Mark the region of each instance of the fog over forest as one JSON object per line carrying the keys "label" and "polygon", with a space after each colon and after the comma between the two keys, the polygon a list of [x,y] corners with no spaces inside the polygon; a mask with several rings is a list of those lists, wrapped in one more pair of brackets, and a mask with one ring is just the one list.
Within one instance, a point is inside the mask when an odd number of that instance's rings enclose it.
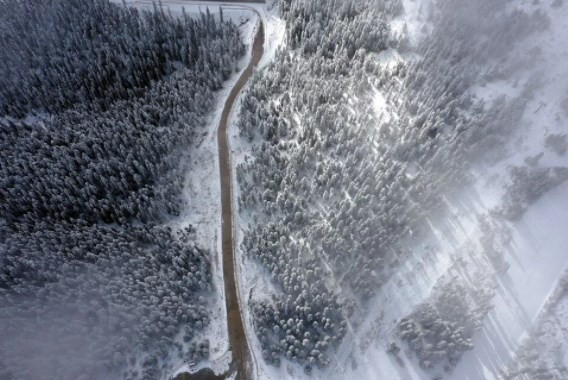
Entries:
{"label": "fog over forest", "polygon": [[0,379],[109,379],[180,380],[206,373],[229,379],[383,379],[403,380],[568,379],[568,291],[568,234],[568,41],[568,2],[561,0],[269,0],[261,2],[58,0],[0,0]]}

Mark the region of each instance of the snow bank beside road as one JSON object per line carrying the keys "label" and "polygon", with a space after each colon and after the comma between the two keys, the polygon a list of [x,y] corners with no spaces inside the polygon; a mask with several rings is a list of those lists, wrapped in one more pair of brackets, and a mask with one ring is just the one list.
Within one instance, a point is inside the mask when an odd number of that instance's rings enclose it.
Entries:
{"label": "snow bank beside road", "polygon": [[[242,59],[239,72],[234,73],[217,94],[216,106],[204,131],[203,139],[198,141],[196,146],[188,148],[191,161],[189,166],[186,193],[189,206],[185,215],[180,218],[179,223],[195,225],[201,234],[200,239],[203,239],[203,246],[209,246],[214,255],[214,284],[217,295],[212,315],[212,321],[206,334],[210,341],[211,347],[211,357],[209,362],[200,363],[199,367],[190,369],[186,364],[181,364],[176,372],[195,372],[202,368],[211,368],[217,375],[227,371],[231,362],[231,358],[227,328],[227,320],[222,263],[221,234],[221,197],[220,192],[217,132],[223,107],[230,91],[242,73],[250,59],[252,43],[258,23],[258,16],[251,10],[236,9],[236,10],[223,10],[227,17],[235,17],[246,22],[240,26],[243,40],[247,45],[247,53]],[[217,6],[215,13],[220,12]],[[176,7],[172,9],[181,11]]]}
{"label": "snow bank beside road", "polygon": [[[180,15],[184,11],[193,17],[208,11],[216,16],[222,7],[224,19],[230,19],[240,28],[243,41],[247,44],[247,52],[240,62],[239,71],[233,74],[216,95],[217,99],[212,113],[202,132],[202,137],[197,139],[188,149],[187,176],[184,191],[186,206],[183,214],[171,223],[174,228],[183,228],[190,224],[196,228],[197,242],[202,246],[208,248],[213,255],[213,262],[212,266],[214,289],[217,294],[213,300],[211,322],[202,335],[210,341],[210,360],[199,363],[195,366],[191,366],[182,359],[172,363],[173,372],[166,378],[185,372],[196,372],[203,368],[211,368],[217,375],[226,372],[229,368],[232,358],[229,345],[223,275],[221,241],[221,194],[220,190],[217,133],[223,107],[231,90],[250,60],[252,43],[259,20],[258,14],[253,7],[231,3],[210,3],[168,0],[162,0],[162,4],[173,16]],[[137,0],[127,1],[128,5],[143,9],[152,10],[154,6],[152,1]]]}
{"label": "snow bank beside road", "polygon": [[[255,360],[255,367],[256,379],[271,380],[298,378],[304,374],[300,366],[284,366],[277,368],[268,365],[262,358],[260,343],[254,331],[253,319],[248,306],[251,300],[263,299],[269,296],[272,286],[271,282],[265,275],[261,267],[247,258],[241,248],[243,233],[248,227],[250,216],[239,211],[238,200],[240,196],[240,188],[236,176],[236,169],[239,164],[245,161],[251,150],[251,146],[244,142],[239,136],[239,131],[236,125],[236,120],[240,111],[240,95],[230,117],[228,135],[232,157],[233,189],[233,196],[235,223],[236,229],[235,233],[236,267],[239,279],[240,301],[251,354]],[[277,6],[266,6],[250,4],[260,11],[265,29],[265,37],[264,54],[258,68],[259,71],[273,60],[278,48],[284,44],[285,32],[285,22],[279,17]]]}

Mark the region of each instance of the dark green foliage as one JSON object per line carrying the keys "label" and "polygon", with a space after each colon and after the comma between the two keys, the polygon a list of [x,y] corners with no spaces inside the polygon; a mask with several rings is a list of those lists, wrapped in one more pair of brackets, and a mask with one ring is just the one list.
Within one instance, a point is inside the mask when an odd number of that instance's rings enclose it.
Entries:
{"label": "dark green foliage", "polygon": [[180,64],[189,68],[212,90],[219,86],[221,79],[225,79],[235,65],[234,58],[243,54],[243,46],[234,25],[216,22],[213,16],[207,15],[195,20],[186,16],[179,20],[174,19],[160,10],[153,12],[141,12],[134,8],[123,8],[104,0],[91,1],[79,0],[63,0],[14,1],[2,0],[0,4],[0,22],[2,33],[0,44],[0,115],[22,117],[31,111],[60,112],[77,105],[87,105],[90,110],[107,109],[118,100],[142,97],[151,82],[172,74]]}

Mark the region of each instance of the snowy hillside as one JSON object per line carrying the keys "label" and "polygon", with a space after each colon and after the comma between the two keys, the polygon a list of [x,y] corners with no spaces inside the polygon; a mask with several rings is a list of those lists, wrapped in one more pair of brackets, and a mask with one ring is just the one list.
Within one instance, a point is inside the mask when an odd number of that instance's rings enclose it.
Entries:
{"label": "snowy hillside", "polygon": [[[246,155],[239,160],[241,247],[248,305],[263,359],[269,364],[262,378],[296,378],[310,373],[313,378],[496,379],[505,374],[525,336],[530,333],[549,295],[554,291],[568,263],[566,234],[568,203],[568,136],[568,78],[564,61],[568,53],[567,6],[561,2],[434,2],[417,0],[382,4],[364,0],[350,8],[347,3],[287,1],[280,4],[287,23],[286,47],[273,64],[260,73],[245,96],[233,146]],[[372,24],[363,17],[372,10],[382,12]],[[342,44],[328,48],[336,36]]]}
{"label": "snowy hillside", "polygon": [[282,379],[507,380],[568,379],[568,27],[567,0],[270,0],[250,3],[228,0],[0,0],[0,379],[69,379],[180,380],[210,378],[278,380]]}

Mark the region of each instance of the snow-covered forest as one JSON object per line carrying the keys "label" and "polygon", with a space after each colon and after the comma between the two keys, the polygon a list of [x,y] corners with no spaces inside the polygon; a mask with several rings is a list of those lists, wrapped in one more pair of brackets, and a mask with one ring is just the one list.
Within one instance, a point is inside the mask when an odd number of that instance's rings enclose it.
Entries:
{"label": "snow-covered forest", "polygon": [[214,94],[235,71],[246,50],[236,24],[205,12],[195,17],[173,16],[156,4],[153,11],[142,11],[102,0],[53,0],[0,1],[0,379],[159,379],[174,359],[195,363],[208,356],[209,342],[200,333],[210,320],[212,253],[195,243],[195,228],[187,225],[177,231],[166,224],[187,207],[182,195],[190,144],[200,136],[207,116],[213,109]]}
{"label": "snow-covered forest", "polygon": [[[511,141],[518,139],[528,113],[539,113],[531,109],[536,92],[546,90],[545,79],[534,60],[546,58],[544,48],[533,47],[534,40],[552,29],[548,13],[566,8],[562,1],[514,4],[506,1],[387,1],[281,0],[280,15],[286,22],[286,40],[271,64],[254,78],[243,99],[235,127],[239,132],[238,143],[250,148],[237,167],[239,217],[245,222],[240,250],[249,263],[245,270],[257,270],[268,290],[251,289],[248,304],[264,361],[278,367],[286,363],[299,363],[306,374],[347,378],[346,365],[355,370],[362,359],[347,347],[357,347],[363,355],[370,344],[378,345],[403,372],[406,365],[399,352],[414,361],[425,376],[399,378],[440,378],[450,375],[466,351],[471,351],[489,316],[500,282],[508,278],[507,250],[514,249],[512,227],[534,203],[568,179],[568,163],[565,159],[566,133],[541,131],[546,141],[535,156],[505,164],[506,158],[516,154]],[[504,183],[500,202],[480,212],[471,212],[472,221],[468,226],[480,239],[454,242],[452,252],[436,252],[428,243],[439,220],[448,220],[464,203],[458,196],[490,176],[491,169],[481,174],[476,170],[503,162],[506,169],[498,174]],[[446,268],[429,288],[420,289],[427,295],[389,322],[383,317],[392,311],[382,306],[384,293],[395,282],[402,289],[403,283],[437,263],[441,254]],[[494,83],[512,83],[513,89],[499,96],[483,97]],[[566,100],[558,106],[555,125],[566,128]],[[411,20],[414,10],[420,14],[420,20]],[[385,369],[384,378],[398,378]],[[391,327],[368,328],[385,323]],[[562,100],[568,96],[565,86]]]}
{"label": "snow-covered forest", "polygon": [[564,0],[271,0],[264,2],[163,0],[0,0],[0,379],[178,380],[215,374],[216,378],[251,379],[527,380],[568,378],[568,233],[568,2]]}

